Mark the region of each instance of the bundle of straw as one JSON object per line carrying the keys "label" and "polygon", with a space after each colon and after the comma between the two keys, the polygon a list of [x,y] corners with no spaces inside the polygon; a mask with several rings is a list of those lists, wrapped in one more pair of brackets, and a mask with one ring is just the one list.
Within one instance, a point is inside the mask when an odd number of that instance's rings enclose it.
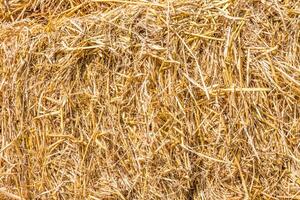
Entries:
{"label": "bundle of straw", "polygon": [[300,2],[296,0],[92,0],[2,0],[0,8],[0,199],[177,199],[300,199]]}

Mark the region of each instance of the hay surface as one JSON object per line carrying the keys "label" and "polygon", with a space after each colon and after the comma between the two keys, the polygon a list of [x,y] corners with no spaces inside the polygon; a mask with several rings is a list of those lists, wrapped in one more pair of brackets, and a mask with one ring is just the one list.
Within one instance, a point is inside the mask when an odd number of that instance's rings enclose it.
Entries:
{"label": "hay surface", "polygon": [[2,0],[0,11],[0,199],[197,199],[300,199],[300,7],[299,0],[167,0],[135,0]]}

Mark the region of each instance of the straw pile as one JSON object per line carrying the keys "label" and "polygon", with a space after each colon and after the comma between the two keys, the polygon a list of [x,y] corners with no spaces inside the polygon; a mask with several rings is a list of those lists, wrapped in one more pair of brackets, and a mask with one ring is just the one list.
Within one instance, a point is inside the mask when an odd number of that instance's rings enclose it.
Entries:
{"label": "straw pile", "polygon": [[300,16],[300,4],[298,0],[147,0],[10,0],[2,0],[0,11],[0,199],[201,199],[300,199]]}

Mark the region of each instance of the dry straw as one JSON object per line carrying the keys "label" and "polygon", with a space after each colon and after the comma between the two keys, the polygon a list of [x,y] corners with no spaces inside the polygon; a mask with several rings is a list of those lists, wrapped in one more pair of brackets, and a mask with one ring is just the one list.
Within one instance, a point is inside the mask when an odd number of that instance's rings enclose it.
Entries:
{"label": "dry straw", "polygon": [[2,0],[0,11],[0,199],[7,199],[160,199],[232,199],[300,199],[300,1],[293,0],[107,0]]}

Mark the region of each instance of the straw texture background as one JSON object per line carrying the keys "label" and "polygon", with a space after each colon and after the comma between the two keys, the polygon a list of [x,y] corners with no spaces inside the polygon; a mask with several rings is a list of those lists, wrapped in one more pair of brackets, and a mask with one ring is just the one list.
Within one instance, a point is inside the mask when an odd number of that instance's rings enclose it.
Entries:
{"label": "straw texture background", "polygon": [[298,0],[145,0],[1,0],[0,12],[0,199],[146,199],[178,199],[184,200],[203,199],[300,199],[300,15],[300,4]]}

